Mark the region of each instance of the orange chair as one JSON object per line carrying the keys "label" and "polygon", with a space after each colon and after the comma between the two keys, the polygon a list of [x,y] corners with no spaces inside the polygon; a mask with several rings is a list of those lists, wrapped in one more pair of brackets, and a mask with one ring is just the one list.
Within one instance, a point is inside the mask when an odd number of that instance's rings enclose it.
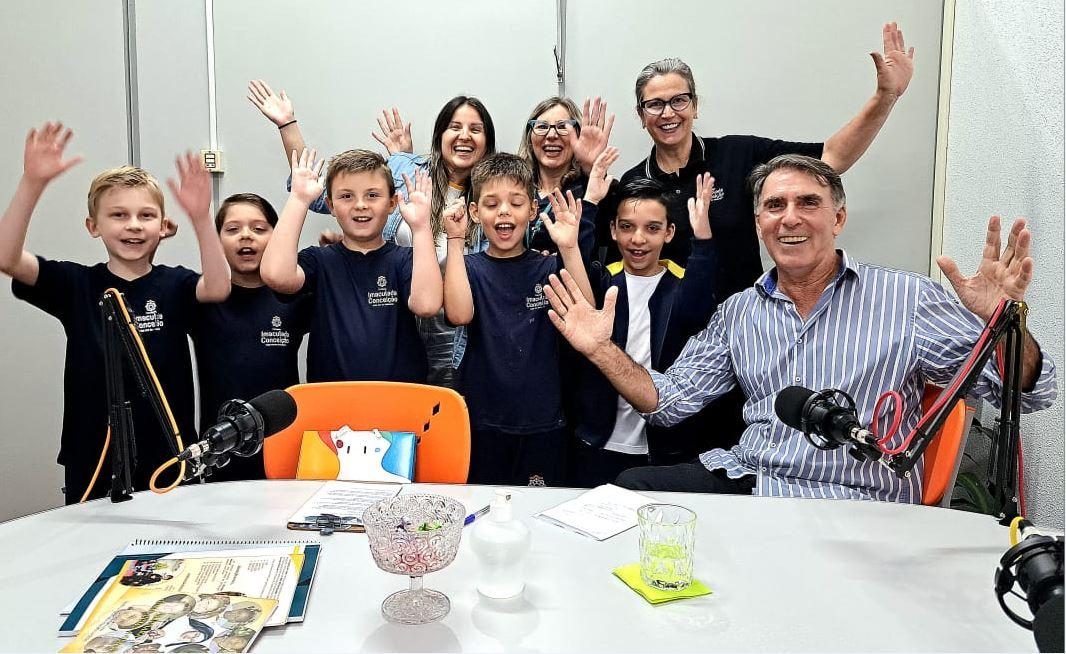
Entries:
{"label": "orange chair", "polygon": [[265,440],[263,449],[266,477],[273,479],[291,479],[296,477],[303,432],[311,430],[334,430],[346,425],[354,429],[371,429],[414,432],[418,440],[415,461],[415,482],[466,483],[468,474],[470,454],[470,430],[468,412],[463,397],[451,389],[427,385],[393,382],[327,382],[295,385],[287,389],[297,403],[297,417],[291,426]]}
{"label": "orange chair", "polygon": [[[950,507],[951,494],[962,459],[969,430],[975,410],[960,399],[943,425],[924,452],[923,494],[921,502],[925,505]],[[939,395],[942,389],[933,385],[927,385],[922,399],[922,412],[927,411]]]}

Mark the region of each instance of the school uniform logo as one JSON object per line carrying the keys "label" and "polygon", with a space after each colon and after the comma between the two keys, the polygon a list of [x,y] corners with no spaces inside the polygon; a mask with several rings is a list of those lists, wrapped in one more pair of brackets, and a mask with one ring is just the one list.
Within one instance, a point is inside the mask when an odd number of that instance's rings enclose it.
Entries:
{"label": "school uniform logo", "polygon": [[725,196],[725,192],[724,188],[716,187],[712,192],[711,202],[722,200]]}
{"label": "school uniform logo", "polygon": [[282,330],[283,322],[280,316],[274,315],[270,321],[272,329],[261,331],[261,344],[267,347],[283,347],[290,345],[290,333],[286,330]]}
{"label": "school uniform logo", "polygon": [[525,303],[528,310],[538,310],[548,306],[549,302],[543,291],[544,291],[542,283],[537,283],[533,289],[533,295],[525,298]]}
{"label": "school uniform logo", "polygon": [[164,317],[162,313],[158,311],[158,305],[153,299],[149,299],[145,304],[144,313],[140,315],[134,315],[133,318],[134,323],[139,333],[143,334],[161,331],[164,325]]}
{"label": "school uniform logo", "polygon": [[396,305],[398,301],[398,292],[394,289],[389,288],[389,282],[386,276],[382,275],[377,278],[377,291],[369,291],[367,295],[368,303],[370,307],[390,307]]}

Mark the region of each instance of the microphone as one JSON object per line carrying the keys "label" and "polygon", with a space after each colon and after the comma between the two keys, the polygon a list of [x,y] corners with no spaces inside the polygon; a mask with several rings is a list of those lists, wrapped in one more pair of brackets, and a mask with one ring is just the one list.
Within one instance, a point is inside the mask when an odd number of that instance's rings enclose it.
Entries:
{"label": "microphone", "polygon": [[281,431],[291,425],[295,420],[297,409],[295,401],[290,394],[283,390],[270,390],[248,401],[232,400],[225,402],[220,409],[217,423],[206,431],[198,442],[191,445],[178,455],[179,462],[194,459],[202,460],[201,465],[196,467],[194,475],[203,473],[205,467],[220,467],[226,464],[231,454],[248,458],[260,451],[264,438]]}
{"label": "microphone", "polygon": [[[840,390],[826,390],[815,392],[801,386],[790,386],[778,392],[774,405],[777,416],[786,425],[802,432],[809,442],[819,449],[827,450],[842,446],[849,446],[848,453],[860,461],[872,461],[880,459],[882,454],[873,435],[859,423],[854,401],[848,394]],[[811,438],[811,434],[816,434],[826,440],[822,443],[817,443]],[[843,398],[846,406],[840,404],[838,397]]]}
{"label": "microphone", "polygon": [[[1003,555],[995,574],[995,590],[1000,606],[1010,619],[1024,628],[1032,630],[1039,652],[1062,652],[1064,645],[1064,577],[1063,573],[1064,539],[1062,535],[1054,536],[1039,532],[1028,520],[1019,520],[1018,542]],[[1019,615],[1006,604],[1004,596],[1009,593],[1026,601],[1033,616],[1032,620],[1027,620]],[[1013,590],[1016,583],[1024,595],[1018,593]]]}

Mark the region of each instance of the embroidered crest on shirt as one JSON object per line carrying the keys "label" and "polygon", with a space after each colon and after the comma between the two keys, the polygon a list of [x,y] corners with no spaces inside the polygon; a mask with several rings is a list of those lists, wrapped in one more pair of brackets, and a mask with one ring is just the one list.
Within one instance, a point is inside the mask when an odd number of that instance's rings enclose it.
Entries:
{"label": "embroidered crest on shirt", "polygon": [[549,302],[543,291],[543,286],[541,283],[537,283],[534,287],[532,296],[525,298],[526,307],[530,310],[538,310],[548,306]]}
{"label": "embroidered crest on shirt", "polygon": [[382,275],[377,278],[377,286],[379,290],[368,292],[367,296],[368,300],[368,304],[372,307],[385,307],[394,306],[398,301],[398,292],[394,289],[390,289],[388,280],[386,276]]}
{"label": "embroidered crest on shirt", "polygon": [[268,347],[279,346],[287,346],[290,342],[290,333],[282,328],[283,322],[280,316],[276,315],[271,318],[271,330],[261,331],[261,344]]}
{"label": "embroidered crest on shirt", "polygon": [[164,318],[162,313],[158,312],[157,302],[150,298],[145,304],[145,313],[141,315],[134,315],[133,320],[138,332],[142,334],[147,333],[160,331],[164,325]]}
{"label": "embroidered crest on shirt", "polygon": [[724,188],[717,187],[713,189],[711,200],[712,202],[721,200],[724,198],[725,192]]}

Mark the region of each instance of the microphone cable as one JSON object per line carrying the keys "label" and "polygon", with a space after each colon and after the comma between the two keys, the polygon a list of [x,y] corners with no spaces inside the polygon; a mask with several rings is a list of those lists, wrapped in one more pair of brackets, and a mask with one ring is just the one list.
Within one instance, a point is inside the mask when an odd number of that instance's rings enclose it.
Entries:
{"label": "microphone cable", "polygon": [[[109,288],[104,292],[113,294],[116,300],[122,316],[122,327],[128,329],[149,374],[150,381],[158,394],[175,436],[179,453],[184,447],[177,423],[155,371],[139,333],[134,325],[122,295],[117,289]],[[172,457],[158,468],[152,475],[149,482],[149,488],[156,493],[163,493],[168,492],[179,485],[185,475],[185,461],[179,462],[176,457]],[[88,485],[79,503],[85,502],[96,483],[110,445],[111,429],[109,424],[106,434],[105,440],[96,468]],[[156,481],[161,472],[176,463],[180,464],[179,471],[174,481],[161,489],[156,487]]]}

